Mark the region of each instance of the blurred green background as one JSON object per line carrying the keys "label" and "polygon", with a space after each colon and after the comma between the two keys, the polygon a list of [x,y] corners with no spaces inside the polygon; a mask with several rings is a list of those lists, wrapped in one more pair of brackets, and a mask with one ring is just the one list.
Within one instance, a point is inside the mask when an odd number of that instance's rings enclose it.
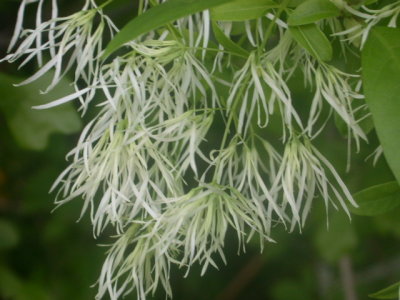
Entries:
{"label": "blurred green background", "polygon": [[[34,71],[33,65],[19,71],[16,66],[1,62],[0,68],[0,300],[93,299],[97,288],[91,286],[96,282],[107,248],[99,246],[113,241],[106,238],[94,239],[91,230],[91,226],[87,216],[77,223],[82,205],[78,199],[54,211],[53,199],[55,195],[48,192],[54,180],[67,164],[65,156],[74,146],[83,123],[90,115],[81,121],[72,104],[45,111],[32,110],[31,106],[48,101],[66,92],[70,87],[67,80],[61,83],[55,91],[47,95],[40,95],[38,91],[46,82],[46,77],[31,85],[18,88],[12,86]],[[290,234],[277,227],[272,236],[278,243],[266,245],[264,252],[260,255],[257,241],[250,243],[245,254],[237,256],[237,247],[234,236],[230,236],[226,243],[228,266],[221,265],[220,270],[209,270],[204,277],[200,277],[200,269],[193,268],[188,277],[184,278],[184,270],[173,270],[171,278],[175,299],[201,300],[206,299],[227,300],[231,299],[312,300],[367,299],[369,294],[387,286],[400,279],[400,254],[399,249],[400,227],[400,209],[375,217],[363,217],[353,216],[351,223],[347,217],[331,209],[329,213],[329,229],[327,228],[326,213],[321,201],[316,200],[310,218],[302,233],[295,232]],[[352,166],[350,172],[346,173],[346,140],[331,123],[325,134],[319,141],[319,147],[342,174],[351,191],[355,192],[371,185],[385,182],[394,179],[382,158],[374,168],[371,160],[365,161],[366,157],[374,151],[378,144],[373,130],[369,135],[370,143],[362,145],[362,152],[352,155]],[[1,57],[5,56],[8,43],[13,31],[19,1],[1,0],[0,5],[0,43]],[[117,0],[108,11],[117,23],[123,24],[135,11],[135,1]],[[61,2],[61,11],[66,13],[78,10],[82,4],[82,0],[65,0]],[[295,95],[300,98],[307,98],[307,93],[293,84]],[[161,293],[153,299],[165,299]],[[35,18],[32,11],[31,20]]]}

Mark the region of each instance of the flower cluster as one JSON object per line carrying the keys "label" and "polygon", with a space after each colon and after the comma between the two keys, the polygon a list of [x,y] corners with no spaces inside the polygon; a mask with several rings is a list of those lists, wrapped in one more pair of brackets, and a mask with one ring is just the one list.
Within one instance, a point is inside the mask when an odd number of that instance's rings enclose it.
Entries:
{"label": "flower cluster", "polygon": [[[66,17],[58,17],[57,0],[51,0],[52,14],[49,20],[42,21],[42,11],[48,0],[23,0],[6,60],[12,62],[22,59],[21,67],[36,59],[40,70],[20,84],[28,84],[53,69],[53,80],[44,92],[51,90],[67,74],[72,73],[75,92],[37,108],[48,108],[78,99],[83,114],[89,110],[97,110],[97,116],[86,125],[75,148],[68,155],[69,165],[56,181],[52,189],[57,191],[56,205],[60,205],[75,199],[82,199],[82,215],[89,212],[96,237],[107,228],[113,228],[118,237],[110,248],[98,282],[98,299],[108,294],[114,300],[135,290],[138,298],[143,300],[161,284],[170,297],[169,273],[173,265],[189,270],[193,264],[201,264],[203,274],[209,266],[218,267],[218,260],[226,261],[223,249],[228,228],[236,233],[240,252],[254,236],[259,236],[261,249],[265,241],[272,241],[273,226],[280,224],[290,231],[303,227],[316,196],[320,196],[327,208],[332,207],[348,212],[347,205],[357,205],[333,166],[313,144],[313,140],[321,133],[332,112],[344,121],[349,133],[349,140],[356,140],[357,147],[366,137],[354,112],[361,109],[363,96],[359,92],[358,77],[314,57],[299,45],[291,35],[282,13],[284,9],[272,9],[254,22],[246,21],[241,23],[243,35],[241,42],[249,47],[248,56],[238,55],[239,60],[234,60],[235,53],[222,44],[215,45],[211,30],[210,12],[206,11],[184,18],[125,45],[124,54],[105,61],[102,56],[104,50],[103,37],[111,38],[118,30],[103,11],[109,0],[99,6],[92,0],[87,0],[81,11]],[[291,91],[289,81],[295,76],[296,70],[300,70],[306,86],[312,90],[308,115],[304,116],[296,108],[296,98]],[[399,1],[381,10],[355,14],[369,25],[384,17],[392,17],[392,24],[399,14]],[[35,29],[24,29],[24,12],[32,2],[37,4]],[[215,22],[227,40],[236,40],[232,22]],[[139,14],[164,1],[140,1]],[[281,136],[268,135],[271,122],[281,127]],[[323,116],[328,106],[328,117]]]}
{"label": "flower cluster", "polygon": [[349,22],[349,24],[345,30],[336,33],[336,35],[343,36],[347,36],[347,39],[354,41],[362,47],[365,43],[367,39],[369,33],[372,28],[376,25],[384,21],[388,20],[387,25],[389,27],[397,27],[397,21],[399,17],[400,13],[400,1],[395,1],[387,5],[382,8],[378,9],[371,9],[365,6],[361,6],[361,10],[358,10],[346,4],[343,5],[343,9],[349,12],[354,18],[353,22]]}

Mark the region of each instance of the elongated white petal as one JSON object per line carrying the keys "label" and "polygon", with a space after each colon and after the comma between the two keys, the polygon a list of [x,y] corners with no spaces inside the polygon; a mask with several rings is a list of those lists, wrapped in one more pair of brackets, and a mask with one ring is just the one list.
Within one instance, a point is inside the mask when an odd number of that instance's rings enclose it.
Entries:
{"label": "elongated white petal", "polygon": [[71,101],[76,99],[89,91],[92,88],[88,87],[84,89],[83,89],[72,94],[61,98],[46,104],[35,106],[34,106],[31,108],[38,109],[46,109],[60,105]]}

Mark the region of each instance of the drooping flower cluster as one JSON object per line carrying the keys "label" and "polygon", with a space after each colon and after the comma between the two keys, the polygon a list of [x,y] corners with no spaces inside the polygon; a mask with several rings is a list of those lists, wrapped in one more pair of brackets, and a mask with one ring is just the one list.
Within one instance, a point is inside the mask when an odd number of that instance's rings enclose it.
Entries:
{"label": "drooping flower cluster", "polygon": [[347,11],[354,16],[354,19],[345,30],[336,33],[337,35],[342,36],[346,36],[351,41],[356,41],[362,48],[365,43],[367,39],[369,33],[371,29],[382,21],[386,21],[388,27],[397,27],[397,21],[399,17],[400,13],[400,1],[392,1],[394,2],[389,4],[379,9],[371,9],[363,5],[360,10],[355,9],[344,2],[343,5],[343,9]]}
{"label": "drooping flower cluster", "polygon": [[[10,46],[10,54],[4,59],[10,62],[22,60],[21,67],[36,59],[39,70],[22,84],[30,83],[50,70],[54,71],[53,80],[44,92],[50,90],[67,74],[72,73],[75,92],[38,108],[49,108],[78,98],[82,113],[97,109],[97,116],[86,125],[75,148],[67,155],[70,164],[55,182],[53,189],[57,191],[56,203],[60,205],[75,199],[81,199],[83,204],[82,214],[89,212],[94,228],[94,236],[99,236],[107,226],[113,228],[119,237],[108,252],[98,283],[98,299],[108,294],[114,300],[135,290],[139,299],[144,299],[162,285],[169,297],[173,293],[168,280],[172,265],[189,269],[195,263],[202,265],[202,274],[211,266],[217,267],[217,260],[226,261],[223,250],[225,237],[229,228],[236,232],[240,251],[255,234],[259,237],[262,249],[264,241],[271,241],[273,225],[280,224],[289,230],[303,227],[316,196],[320,196],[328,207],[340,207],[348,212],[347,205],[356,205],[347,188],[332,165],[313,144],[313,139],[321,133],[327,120],[323,113],[327,106],[329,117],[333,111],[347,126],[350,139],[354,139],[359,148],[360,139],[366,139],[355,113],[363,104],[356,82],[358,78],[314,57],[299,45],[291,35],[282,15],[283,9],[273,9],[253,22],[242,22],[242,43],[249,47],[234,60],[235,52],[224,43],[214,46],[209,11],[177,20],[174,24],[150,33],[124,46],[125,54],[103,61],[104,37],[111,38],[118,30],[103,11],[109,1],[99,6],[92,0],[86,0],[82,10],[68,17],[58,17],[57,0],[51,0],[52,14],[50,20],[42,21],[42,8],[51,1],[39,0],[23,0]],[[313,92],[308,114],[304,117],[296,108],[296,101],[289,84],[297,70],[301,70],[305,83]],[[367,10],[371,15],[357,13],[368,24],[373,24],[375,19],[385,17],[398,18],[399,7],[398,2],[380,11]],[[34,29],[24,29],[24,12],[33,3],[37,4],[37,17]],[[213,22],[231,43],[236,38],[232,22]],[[164,1],[140,1],[139,14]],[[281,136],[268,135],[271,122],[281,127]]]}

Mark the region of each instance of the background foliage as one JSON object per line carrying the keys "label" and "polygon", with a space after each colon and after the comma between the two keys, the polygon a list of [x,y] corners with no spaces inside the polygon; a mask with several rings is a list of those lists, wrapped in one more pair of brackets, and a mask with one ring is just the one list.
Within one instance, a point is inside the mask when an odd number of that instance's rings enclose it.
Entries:
{"label": "background foliage", "polygon": [[[322,299],[326,300],[345,299],[366,299],[368,295],[400,279],[400,255],[399,251],[400,225],[400,191],[393,175],[382,157],[374,167],[371,159],[365,160],[379,146],[375,130],[369,133],[370,144],[362,146],[360,153],[352,155],[351,170],[346,173],[346,140],[333,122],[319,139],[318,147],[335,165],[353,193],[375,185],[373,189],[356,194],[355,198],[365,204],[350,221],[341,213],[329,212],[329,229],[326,225],[326,214],[322,201],[313,207],[311,217],[302,233],[275,232],[274,238],[278,244],[268,244],[262,255],[256,250],[258,245],[250,246],[245,255],[237,256],[234,238],[227,241],[226,249],[229,264],[219,270],[210,270],[204,277],[200,277],[200,270],[193,270],[186,280],[178,269],[173,272],[174,299],[264,299],[283,300]],[[31,110],[30,107],[65,94],[70,87],[68,81],[63,82],[53,94],[39,95],[41,82],[18,88],[11,87],[11,83],[19,82],[24,74],[13,66],[2,63],[0,67],[0,189],[0,299],[93,299],[96,290],[88,287],[95,283],[106,249],[95,244],[108,244],[108,240],[94,240],[88,220],[84,218],[77,224],[80,211],[80,201],[73,202],[52,213],[54,195],[49,195],[48,191],[53,181],[66,164],[64,156],[73,147],[82,124],[72,105],[64,105],[55,109],[40,111]],[[0,36],[1,56],[4,56],[12,30],[19,2],[7,0],[0,2],[1,29]],[[366,94],[377,93],[383,102],[392,103],[391,98],[398,97],[398,93],[384,94],[393,84],[398,86],[398,73],[388,74],[383,70],[386,79],[393,78],[397,80],[378,80],[366,75],[377,88],[370,91],[366,90]],[[124,25],[136,9],[133,1],[116,0],[109,9],[109,13],[116,22]],[[382,139],[380,130],[389,119],[385,113],[377,111],[380,120],[374,122],[382,142],[390,144],[398,143],[399,126],[392,126],[393,131]],[[383,51],[376,47],[385,40],[391,38],[391,32],[375,31],[373,35],[374,40],[366,44],[364,55],[375,55],[373,51]],[[60,1],[65,12],[78,10],[81,2],[77,0]],[[294,91],[299,96],[307,93],[300,83]],[[379,206],[380,214],[376,215],[375,201],[382,198]],[[301,25],[304,20],[294,18],[291,25]],[[349,65],[357,65],[360,61],[356,58],[350,58]],[[388,53],[387,58],[389,62],[399,62]],[[398,116],[398,104],[391,109]],[[372,65],[363,67],[372,70],[377,67]],[[353,292],[358,298],[349,298]],[[26,76],[32,71],[26,68]],[[396,153],[388,155],[396,157]]]}

